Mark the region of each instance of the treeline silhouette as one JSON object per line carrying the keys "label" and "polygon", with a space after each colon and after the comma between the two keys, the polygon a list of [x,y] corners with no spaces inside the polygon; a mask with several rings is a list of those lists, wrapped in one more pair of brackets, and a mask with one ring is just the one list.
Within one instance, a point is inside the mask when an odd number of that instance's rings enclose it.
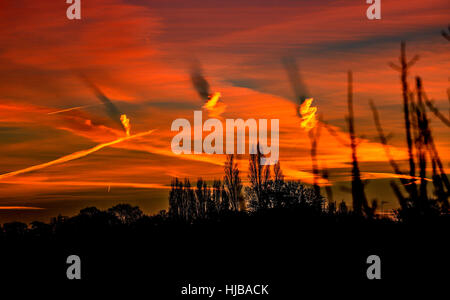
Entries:
{"label": "treeline silhouette", "polygon": [[[287,217],[295,219],[300,218],[302,222],[349,222],[394,223],[412,221],[404,218],[405,208],[396,210],[396,218],[390,218],[375,213],[375,206],[370,214],[362,215],[360,211],[355,210],[355,206],[360,207],[361,203],[353,204],[353,210],[343,200],[337,205],[322,196],[320,190],[297,181],[286,181],[279,161],[273,166],[261,164],[262,155],[258,149],[257,154],[251,154],[249,160],[248,184],[244,187],[234,155],[228,155],[224,168],[224,178],[213,180],[211,185],[200,177],[193,187],[188,178],[182,180],[173,178],[169,195],[169,208],[154,215],[146,215],[139,207],[126,204],[118,204],[106,210],[101,210],[95,207],[86,207],[73,217],[61,216],[54,217],[47,223],[36,221],[27,224],[20,222],[5,223],[1,226],[0,237],[4,238],[25,237],[42,237],[79,235],[83,233],[109,233],[113,235],[120,232],[149,231],[163,227],[169,228],[192,225],[242,221],[249,222],[264,219],[280,220]],[[428,217],[440,218],[440,222],[448,219],[447,207],[436,205],[430,215],[430,206],[425,207],[421,214]]]}
{"label": "treeline silhouette", "polygon": [[[251,154],[249,164],[249,185],[244,188],[239,175],[239,170],[233,155],[228,155],[225,165],[223,181],[219,179],[214,180],[211,187],[201,177],[197,181],[196,187],[192,188],[189,178],[182,181],[176,178],[172,181],[169,197],[169,216],[175,219],[189,223],[204,219],[216,219],[223,215],[242,214],[250,216],[256,213],[273,209],[314,209],[321,214],[326,200],[313,189],[295,181],[285,181],[278,161],[273,167],[261,165],[261,154],[258,149],[257,154]],[[341,210],[346,210],[343,206]]]}
{"label": "treeline silhouette", "polygon": [[257,216],[269,216],[271,212],[283,212],[298,213],[304,216],[314,217],[323,216],[337,216],[341,217],[353,215],[343,200],[337,209],[333,204],[327,205],[324,197],[313,188],[296,181],[285,181],[279,162],[272,166],[265,166],[261,164],[262,155],[258,149],[257,154],[250,155],[249,164],[248,187],[243,185],[234,155],[228,155],[225,163],[223,180],[218,179],[213,181],[211,186],[200,177],[193,188],[188,178],[181,180],[175,177],[171,184],[171,189],[169,193],[169,211],[163,210],[154,215],[146,215],[139,207],[126,204],[119,204],[106,210],[101,210],[95,207],[88,207],[83,209],[76,215],[72,217],[62,216],[53,217],[49,223],[34,221],[28,225],[21,222],[14,222],[6,223],[1,226],[0,236],[5,238],[17,236],[30,236],[39,237],[74,233],[87,232],[94,230],[107,232],[126,228],[134,230],[138,228],[155,227],[165,225],[170,226],[182,224],[186,225],[207,222],[221,222],[244,218],[250,220]]}

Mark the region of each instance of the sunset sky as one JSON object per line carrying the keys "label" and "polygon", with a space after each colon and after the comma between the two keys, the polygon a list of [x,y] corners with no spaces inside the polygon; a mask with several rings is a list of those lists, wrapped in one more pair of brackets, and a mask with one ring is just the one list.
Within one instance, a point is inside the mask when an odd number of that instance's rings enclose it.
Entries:
{"label": "sunset sky", "polygon": [[[343,1],[207,0],[110,0],[82,1],[82,20],[67,20],[65,0],[0,1],[0,150],[2,161],[0,165],[0,223],[17,219],[46,221],[57,214],[72,215],[88,205],[106,208],[118,203],[138,204],[147,214],[167,208],[168,187],[172,177],[188,177],[193,181],[200,176],[207,180],[222,177],[224,155],[174,155],[169,144],[176,133],[169,130],[173,120],[183,118],[193,121],[193,112],[204,104],[192,86],[189,73],[193,62],[199,62],[213,92],[220,92],[225,109],[222,118],[280,119],[280,163],[286,178],[311,183],[310,141],[296,114],[295,98],[281,61],[281,57],[294,57],[319,113],[343,139],[347,140],[345,117],[347,113],[346,92],[347,70],[353,70],[356,131],[361,139],[358,152],[363,178],[368,179],[367,191],[369,198],[387,202],[384,209],[398,207],[389,187],[392,172],[377,137],[368,102],[372,98],[378,107],[385,131],[391,134],[392,153],[406,171],[406,157],[399,73],[390,67],[389,62],[398,63],[401,40],[406,42],[407,55],[411,58],[416,54],[421,57],[412,68],[409,79],[412,89],[414,76],[421,75],[428,96],[447,116],[450,61],[450,44],[439,33],[448,26],[450,11],[447,0],[416,0],[382,1],[382,20],[367,20],[365,0]],[[350,151],[323,128],[318,147],[319,166],[328,168],[336,199],[351,202],[351,195],[346,191],[350,178]],[[80,76],[84,76],[117,106],[118,110],[130,119],[131,135],[156,130],[148,134],[108,146],[78,159],[11,176],[1,175],[46,163],[126,136],[118,121],[111,118],[93,91]],[[447,168],[450,161],[448,127],[429,114],[438,149]],[[239,158],[242,177],[246,182],[248,154]]]}

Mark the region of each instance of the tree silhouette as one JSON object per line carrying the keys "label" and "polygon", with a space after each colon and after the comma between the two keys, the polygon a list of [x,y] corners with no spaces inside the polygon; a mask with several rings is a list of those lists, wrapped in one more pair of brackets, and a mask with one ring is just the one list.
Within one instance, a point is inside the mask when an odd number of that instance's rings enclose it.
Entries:
{"label": "tree silhouette", "polygon": [[[390,66],[395,70],[399,71],[402,90],[403,106],[405,128],[406,136],[406,140],[408,149],[409,169],[409,175],[413,178],[415,177],[415,165],[413,149],[413,143],[411,127],[410,102],[410,93],[408,83],[408,73],[411,67],[416,63],[419,58],[416,54],[409,62],[406,57],[406,46],[405,42],[401,42],[401,51],[399,59],[400,66],[395,65],[394,63],[390,63]],[[410,195],[411,201],[415,202],[418,196],[417,193],[417,186],[414,180],[412,180],[408,185],[408,191]]]}
{"label": "tree silhouette", "polygon": [[5,223],[3,226],[3,232],[8,236],[12,236],[19,237],[23,236],[27,233],[28,229],[28,225],[24,223],[20,222],[11,222],[9,223]]}
{"label": "tree silhouette", "polygon": [[[258,143],[256,149],[257,154],[250,154],[249,161],[249,174],[248,176],[250,184],[246,191],[250,198],[249,203],[250,206],[253,210],[269,208],[270,205],[268,195],[268,189],[270,185],[270,165],[265,166],[261,164],[261,159],[263,156],[260,151]],[[280,181],[282,176],[281,171],[278,164],[277,174],[275,175],[279,178],[276,180]]]}
{"label": "tree silhouette", "polygon": [[356,215],[361,215],[364,213],[368,216],[372,216],[374,212],[372,210],[368,205],[366,196],[364,190],[364,185],[362,181],[360,176],[360,172],[357,155],[357,146],[355,130],[354,122],[353,99],[353,78],[352,73],[350,70],[348,73],[348,116],[347,118],[350,138],[350,142],[352,155],[352,188],[353,210]]}
{"label": "tree silhouette", "polygon": [[109,213],[116,217],[122,224],[126,224],[129,225],[135,222],[140,219],[143,215],[143,213],[140,209],[140,208],[136,206],[132,206],[128,204],[119,204],[117,205],[112,207],[108,209],[108,213]]}
{"label": "tree silhouette", "polygon": [[242,193],[242,189],[243,187],[239,175],[239,171],[237,163],[235,161],[235,157],[232,153],[231,155],[227,155],[227,159],[225,163],[225,167],[224,169],[225,173],[224,178],[224,187],[231,205],[231,209],[234,211],[245,210],[245,204],[244,199]]}

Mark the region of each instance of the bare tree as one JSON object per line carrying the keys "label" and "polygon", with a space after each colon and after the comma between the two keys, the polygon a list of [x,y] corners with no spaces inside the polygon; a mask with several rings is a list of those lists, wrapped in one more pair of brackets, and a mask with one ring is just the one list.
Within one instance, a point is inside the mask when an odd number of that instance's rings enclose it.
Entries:
{"label": "bare tree", "polygon": [[360,177],[360,171],[358,163],[357,152],[357,145],[354,124],[353,97],[353,83],[352,72],[348,71],[348,96],[347,100],[348,108],[348,116],[347,118],[349,131],[351,151],[352,155],[352,187],[353,209],[354,213],[358,215],[363,215],[363,210],[367,215],[371,215],[370,209],[368,205],[366,196],[364,190],[364,186],[362,181]]}
{"label": "bare tree", "polygon": [[[249,161],[249,173],[248,177],[250,182],[249,191],[252,195],[251,196],[250,204],[252,208],[256,209],[265,208],[269,208],[269,201],[266,189],[267,189],[269,183],[270,177],[270,166],[268,165],[265,166],[261,164],[261,159],[263,156],[259,148],[259,143],[257,146],[257,154],[250,154]],[[278,172],[277,176],[281,176]],[[276,171],[281,172],[281,170]]]}
{"label": "bare tree", "polygon": [[320,187],[318,183],[319,177],[319,169],[317,157],[317,152],[318,142],[320,138],[321,128],[321,122],[319,122],[317,126],[309,131],[308,134],[311,143],[310,152],[312,165],[313,179],[313,188],[317,195],[320,195]]}
{"label": "bare tree", "polygon": [[[406,54],[406,49],[405,42],[401,42],[401,54],[399,60],[400,66],[395,65],[394,63],[390,63],[390,66],[394,69],[400,72],[400,77],[402,89],[403,105],[405,128],[406,134],[406,138],[408,150],[409,163],[410,169],[409,174],[413,179],[415,176],[415,166],[413,150],[413,143],[411,131],[411,125],[409,107],[410,106],[408,82],[407,81],[408,72],[410,68],[419,58],[416,54],[410,61],[407,61]],[[417,199],[417,190],[416,183],[412,180],[410,189],[412,194],[411,195],[413,199]]]}
{"label": "bare tree", "polygon": [[241,210],[245,210],[245,204],[244,199],[242,193],[242,185],[241,180],[239,176],[239,171],[237,163],[235,161],[235,156],[232,154],[227,156],[227,160],[225,164],[224,172],[225,170],[224,181],[224,187],[229,198],[232,210],[237,211]]}

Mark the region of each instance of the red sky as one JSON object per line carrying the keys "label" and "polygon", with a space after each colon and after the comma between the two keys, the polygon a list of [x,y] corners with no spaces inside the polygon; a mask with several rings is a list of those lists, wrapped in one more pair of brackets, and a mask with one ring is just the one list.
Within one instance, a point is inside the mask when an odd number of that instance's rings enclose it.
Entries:
{"label": "red sky", "polygon": [[[167,186],[173,176],[210,179],[222,177],[223,156],[174,156],[170,149],[170,142],[175,133],[170,131],[171,122],[178,118],[193,119],[193,111],[203,104],[190,83],[189,69],[194,59],[200,62],[213,91],[220,91],[226,108],[223,118],[280,119],[280,161],[286,177],[310,182],[309,140],[296,115],[293,95],[280,60],[284,56],[295,57],[318,110],[343,138],[347,138],[344,118],[346,114],[346,73],[350,68],[354,73],[356,131],[362,138],[358,152],[364,177],[371,179],[367,187],[370,198],[389,201],[385,208],[397,207],[388,187],[390,169],[377,139],[368,103],[371,98],[377,103],[386,132],[393,133],[392,150],[398,160],[405,158],[399,74],[387,65],[390,61],[397,63],[401,39],[406,41],[408,57],[418,54],[420,58],[411,70],[410,83],[416,75],[422,76],[427,93],[444,112],[448,109],[447,90],[449,83],[449,44],[439,33],[448,26],[448,1],[382,1],[382,20],[369,22],[365,15],[365,1],[209,1],[124,1],[114,0],[82,1],[82,20],[67,20],[65,11],[68,6],[64,1],[45,0],[39,1],[24,0],[0,2],[0,127],[2,163],[0,173],[4,174],[39,164],[122,137],[124,133],[109,117],[91,89],[80,79],[79,74],[86,76],[130,119],[132,134],[157,129],[151,135],[117,144],[82,158],[29,173],[0,179],[0,206],[37,207],[45,209],[21,212],[0,212],[0,221],[15,218],[46,219],[58,213],[73,214],[90,204],[105,208],[120,202],[130,202],[150,213],[167,207]],[[338,200],[351,198],[344,190],[348,185],[350,152],[323,129],[318,149],[320,165],[328,168]],[[448,167],[448,128],[432,117],[432,125],[441,156]],[[244,180],[248,156],[240,160]],[[57,114],[51,112],[78,106],[86,107]]]}

